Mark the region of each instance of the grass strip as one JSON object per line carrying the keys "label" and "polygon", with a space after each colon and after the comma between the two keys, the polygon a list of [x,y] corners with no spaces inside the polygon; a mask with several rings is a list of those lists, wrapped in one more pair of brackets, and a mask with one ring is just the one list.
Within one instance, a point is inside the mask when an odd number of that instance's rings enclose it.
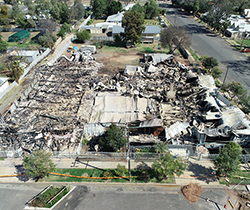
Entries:
{"label": "grass strip", "polygon": [[194,52],[192,48],[189,48],[189,51],[192,56],[195,60],[195,61],[199,61],[199,59],[198,55]]}
{"label": "grass strip", "polygon": [[[158,180],[155,176],[154,170],[148,169],[149,170],[132,169],[131,172],[131,177],[132,175],[131,181],[135,183],[145,183],[149,182],[162,183],[175,183],[175,179],[174,176],[172,176],[165,180]],[[114,175],[111,177],[116,177],[118,176],[115,171],[115,169],[85,169],[81,168],[67,169],[58,168],[53,172],[57,173],[71,175],[77,176],[92,177],[104,177],[103,173],[107,171],[109,171],[109,172]],[[42,180],[40,181],[53,182],[109,182],[124,183],[129,182],[129,178],[120,178],[105,180],[107,179],[89,179],[73,177],[69,177],[61,176],[50,174],[50,176],[46,177]],[[127,174],[126,172],[125,176],[129,176],[128,172]]]}
{"label": "grass strip", "polygon": [[[250,184],[250,171],[246,170],[242,170],[235,173],[235,174],[229,177],[218,177],[219,181],[219,183],[225,185],[238,184],[243,180],[239,177],[242,177],[246,180],[241,183],[244,184]],[[229,181],[228,183],[225,179],[227,178]]]}

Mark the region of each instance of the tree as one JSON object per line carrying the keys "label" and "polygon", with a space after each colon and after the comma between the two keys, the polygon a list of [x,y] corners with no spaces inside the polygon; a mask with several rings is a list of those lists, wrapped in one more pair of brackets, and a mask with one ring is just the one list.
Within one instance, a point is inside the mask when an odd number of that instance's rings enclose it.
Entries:
{"label": "tree", "polygon": [[16,24],[20,27],[24,29],[26,29],[28,26],[27,21],[25,17],[25,14],[20,12],[20,13],[17,14],[15,18],[15,24]]}
{"label": "tree", "polygon": [[136,11],[142,13],[144,13],[144,7],[142,6],[138,3],[136,4],[132,7],[132,11]]}
{"label": "tree", "polygon": [[29,176],[33,178],[40,179],[46,177],[44,176],[49,176],[49,172],[54,170],[56,165],[54,164],[50,158],[52,154],[41,150],[35,150],[37,151],[33,152],[33,158],[31,155],[25,156],[25,158],[23,160],[23,165],[28,175]]}
{"label": "tree", "polygon": [[202,60],[202,64],[205,68],[210,70],[210,69],[215,67],[219,65],[218,60],[213,57],[207,57]]}
{"label": "tree", "polygon": [[112,151],[116,151],[126,146],[127,140],[125,136],[125,129],[119,127],[114,124],[112,124],[105,132],[101,137],[102,138],[98,141],[100,142],[103,147],[104,145],[105,150]]}
{"label": "tree", "polygon": [[219,175],[224,175],[228,174],[230,175],[236,172],[240,167],[240,157],[242,149],[241,146],[234,142],[231,142],[227,144],[223,146],[224,147],[219,149],[219,153],[214,162],[215,168],[217,171],[215,172]]}
{"label": "tree", "polygon": [[93,14],[94,14],[96,18],[98,18],[102,17],[106,10],[107,4],[106,0],[91,0],[90,5],[91,3]]}
{"label": "tree", "polygon": [[113,0],[109,3],[111,4],[108,4],[106,10],[106,14],[109,16],[115,14],[116,14],[122,10],[122,5],[120,1],[117,1]]}
{"label": "tree", "polygon": [[163,142],[159,142],[161,143],[157,143],[156,146],[156,152],[159,153],[164,153],[168,151],[168,147],[167,143]]}
{"label": "tree", "polygon": [[227,19],[231,14],[233,6],[233,2],[228,0],[216,0],[211,8],[210,7],[208,19],[208,24],[215,30],[219,31],[221,28],[221,21]]}
{"label": "tree", "polygon": [[147,1],[144,6],[145,12],[145,19],[151,19],[158,16],[159,15],[159,11],[158,4],[156,4],[155,0],[149,0],[149,2]]}
{"label": "tree", "polygon": [[42,36],[39,36],[38,40],[39,44],[40,44],[44,47],[51,48],[53,48],[55,41],[56,43],[56,38],[52,33],[48,32],[46,33]]}
{"label": "tree", "polygon": [[60,10],[59,5],[60,7],[59,3],[54,0],[52,0],[51,3],[50,13],[52,17],[56,20],[60,20]]}
{"label": "tree", "polygon": [[65,37],[66,33],[69,33],[70,32],[70,28],[68,24],[66,23],[64,23],[61,27],[59,32],[58,35],[59,37],[60,35],[63,39]]}
{"label": "tree", "polygon": [[229,89],[234,95],[239,97],[247,95],[247,91],[244,87],[240,82],[237,82],[233,81],[233,82],[228,84],[227,86]]}
{"label": "tree", "polygon": [[6,61],[8,67],[10,71],[11,72],[9,76],[13,77],[11,78],[13,79],[18,83],[19,83],[19,79],[21,75],[22,75],[24,71],[23,67],[20,66],[20,64],[21,62],[25,62],[26,60],[26,58],[22,56],[12,56],[14,57],[9,57]]}
{"label": "tree", "polygon": [[0,22],[3,23],[3,20],[1,19],[8,19],[9,18],[8,11],[8,7],[6,5],[2,5],[0,8]]}
{"label": "tree", "polygon": [[70,9],[72,9],[72,13],[73,17],[77,20],[80,20],[83,16],[84,18],[85,13],[85,9],[81,1],[79,0],[75,0],[73,7]]}
{"label": "tree", "polygon": [[56,22],[51,19],[41,19],[39,22],[40,26],[38,27],[41,29],[45,32],[53,32],[56,28],[56,24],[57,26]]}
{"label": "tree", "polygon": [[211,71],[211,75],[212,75],[214,79],[216,79],[220,77],[222,76],[220,75],[224,72],[216,66],[212,68]]}
{"label": "tree", "polygon": [[127,172],[128,174],[128,169],[125,169],[127,168],[123,165],[118,164],[116,169],[115,170],[116,175],[119,176],[126,176]]}
{"label": "tree", "polygon": [[186,161],[177,156],[176,160],[173,155],[169,152],[166,153],[159,159],[161,160],[155,160],[152,166],[152,167],[155,171],[157,178],[160,180],[167,178],[170,176],[173,176],[175,173],[178,177],[179,176],[185,172],[187,165]]}
{"label": "tree", "polygon": [[85,30],[78,31],[76,34],[77,38],[79,42],[83,42],[83,44],[86,40],[90,39],[91,35],[90,37],[90,32],[84,29]]}
{"label": "tree", "polygon": [[182,27],[171,26],[167,28],[162,30],[161,29],[160,38],[161,44],[164,48],[168,47],[171,53],[175,51],[174,50],[179,48],[182,45],[186,46],[184,47],[189,47],[191,44],[191,35],[185,31]]}
{"label": "tree", "polygon": [[19,8],[18,3],[16,0],[12,0],[12,3],[13,7],[12,5],[11,17],[12,19],[16,19],[17,15],[22,12],[21,11]]}
{"label": "tree", "polygon": [[0,32],[0,52],[5,52],[7,49],[7,42],[6,42],[2,40],[2,36]]}
{"label": "tree", "polygon": [[130,41],[132,45],[141,42],[141,37],[142,33],[145,29],[145,26],[143,26],[144,22],[144,20],[143,16],[140,12],[134,11],[130,11],[130,10],[125,12],[123,17],[122,20],[122,26],[124,29],[124,33],[121,35],[124,37],[125,41]]}
{"label": "tree", "polygon": [[62,3],[60,7],[60,14],[59,12],[60,16],[60,23],[66,23],[64,22],[69,23],[71,22],[71,11],[66,3]]}

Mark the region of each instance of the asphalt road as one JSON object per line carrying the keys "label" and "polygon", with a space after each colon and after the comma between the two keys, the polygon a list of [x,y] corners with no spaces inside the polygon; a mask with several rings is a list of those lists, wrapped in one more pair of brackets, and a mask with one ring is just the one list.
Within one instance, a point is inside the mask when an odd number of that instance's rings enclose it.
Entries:
{"label": "asphalt road", "polygon": [[[235,194],[225,188],[211,187],[213,188],[203,188],[203,192],[200,197],[197,203],[191,204],[182,194],[179,186],[145,185],[126,184],[96,183],[80,184],[82,183],[71,183],[71,186],[75,186],[75,189],[61,202],[52,209],[55,210],[115,210],[129,210],[127,209],[135,210],[153,210],[151,209],[160,210],[165,209],[178,210],[182,209],[189,210],[194,210],[219,209],[215,206],[218,205],[221,210],[226,203],[228,206],[228,197],[236,206],[237,198]],[[43,189],[51,183],[41,183],[10,184],[0,184],[0,210],[23,210],[25,206],[25,203],[36,195]],[[211,201],[209,202],[205,201],[208,197]],[[63,185],[63,183],[58,183],[55,185]]]}
{"label": "asphalt road", "polygon": [[228,74],[226,78],[226,83],[234,81],[240,82],[244,85],[246,89],[250,90],[250,57],[248,57],[231,46],[223,39],[213,33],[209,30],[203,25],[196,22],[193,18],[188,16],[174,8],[167,8],[168,11],[166,16],[169,21],[174,25],[178,26],[182,26],[186,28],[192,36],[192,43],[191,47],[196,51],[199,56],[204,55],[212,56],[218,60],[220,64],[219,66],[223,71],[222,77],[220,79],[223,81],[227,68],[229,69]]}
{"label": "asphalt road", "polygon": [[[219,209],[215,206],[218,205],[222,210],[225,204],[228,204],[228,192],[224,189],[213,188],[205,189],[204,190],[201,196],[202,198],[196,203],[192,204],[181,194],[180,188],[176,189],[168,189],[153,187],[144,187],[132,186],[128,187],[124,186],[111,187],[107,185],[106,187],[104,186],[79,186],[63,201],[53,210],[62,210],[60,209],[69,210],[118,210],[116,209],[123,210],[133,209],[142,210],[160,210],[165,209],[178,210],[183,209],[187,210],[214,209]],[[206,198],[209,198],[217,203],[209,202],[206,201]]]}
{"label": "asphalt road", "polygon": [[0,210],[23,210],[25,206],[25,203],[38,194],[41,190],[45,188],[48,184],[40,183],[42,184],[0,184]]}

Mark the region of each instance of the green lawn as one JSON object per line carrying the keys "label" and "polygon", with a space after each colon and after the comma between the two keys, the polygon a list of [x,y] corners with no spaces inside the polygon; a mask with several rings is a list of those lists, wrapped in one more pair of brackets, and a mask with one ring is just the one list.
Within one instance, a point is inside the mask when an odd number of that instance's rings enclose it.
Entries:
{"label": "green lawn", "polygon": [[4,161],[6,159],[4,157],[0,157],[0,161]]}
{"label": "green lawn", "polygon": [[240,171],[239,171],[235,174],[230,177],[227,177],[227,179],[230,181],[228,182],[224,179],[226,178],[221,177],[218,178],[221,185],[222,184],[226,185],[233,184],[237,184],[241,182],[243,180],[239,178],[242,177],[244,177],[246,181],[242,182],[242,184],[250,184],[250,171],[246,170],[242,170]]}
{"label": "green lawn", "polygon": [[150,25],[158,25],[161,23],[157,20],[153,19],[145,19],[144,22],[145,27],[147,24],[147,26]]}
{"label": "green lawn", "polygon": [[189,48],[189,51],[192,56],[196,61],[200,61],[198,55],[194,52],[192,48]]}
{"label": "green lawn", "polygon": [[16,42],[7,42],[9,48],[10,47],[25,48],[29,45],[32,44],[38,46],[40,45],[38,43],[34,43],[26,42],[22,44],[20,44]]}
{"label": "green lawn", "polygon": [[[45,177],[42,181],[53,182],[117,182],[122,183],[129,182],[129,178],[125,178],[109,179],[110,180],[102,179],[87,179],[71,177],[67,177],[56,175],[52,175],[52,173],[49,177]],[[131,175],[136,177],[132,177],[131,181],[133,182],[140,183],[150,182],[165,183],[175,183],[175,179],[173,176],[168,178],[167,180],[160,181],[155,178],[154,175],[154,171],[152,170],[146,170],[143,172],[140,170],[133,169],[132,171],[131,169]],[[107,170],[103,169],[56,169],[55,172],[58,173],[72,175],[78,176],[97,177],[102,177],[104,172]],[[111,171],[114,175],[114,177],[118,177],[115,175],[115,171],[116,170],[112,169],[108,171]],[[129,176],[128,172],[125,176]]]}
{"label": "green lawn", "polygon": [[[243,42],[243,46],[250,46],[250,40],[246,40],[246,38]],[[237,40],[236,42],[240,45],[241,45],[242,41],[243,40]]]}

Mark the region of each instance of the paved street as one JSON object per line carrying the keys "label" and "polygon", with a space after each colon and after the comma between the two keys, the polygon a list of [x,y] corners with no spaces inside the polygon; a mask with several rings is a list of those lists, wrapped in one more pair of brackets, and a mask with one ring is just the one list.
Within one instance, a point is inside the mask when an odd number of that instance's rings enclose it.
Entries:
{"label": "paved street", "polygon": [[231,46],[223,39],[213,33],[204,26],[205,25],[200,24],[191,17],[187,16],[182,12],[177,11],[177,9],[172,8],[168,8],[167,17],[172,24],[178,26],[184,26],[192,35],[192,48],[196,51],[199,56],[204,55],[215,57],[220,63],[220,67],[224,73],[222,74],[221,81],[223,81],[227,68],[229,68],[228,74],[226,79],[226,83],[234,81],[240,82],[250,91],[250,58],[246,56]]}
{"label": "paved street", "polygon": [[[158,209],[160,210],[165,209],[178,210],[182,209],[189,210],[212,209],[217,209],[213,202],[207,202],[205,198],[210,198],[210,200],[215,201],[223,210],[222,205],[228,204],[228,195],[235,204],[236,202],[236,197],[223,187],[224,188],[203,188],[203,192],[198,203],[191,204],[188,200],[185,199],[180,190],[180,187],[148,186],[144,186],[117,184],[93,184],[89,183],[85,185],[81,184],[73,184],[70,186],[76,186],[75,190],[53,209],[56,210],[100,210],[98,209],[107,210],[123,210],[132,209],[130,210],[138,209],[147,210]],[[43,183],[35,183],[31,184],[0,184],[0,210],[21,210],[25,208],[25,203],[37,194],[49,184]]]}
{"label": "paved street", "polygon": [[[203,190],[202,198],[196,203],[192,204],[187,200],[185,199],[180,190],[180,188],[175,189],[160,187],[162,188],[151,186],[147,187],[131,186],[94,186],[88,185],[88,187],[84,186],[78,186],[69,197],[65,199],[62,203],[55,208],[55,210],[61,210],[59,209],[70,210],[74,209],[77,210],[99,210],[100,208],[103,210],[125,210],[129,209],[134,210],[134,209],[151,210],[153,209],[158,210],[168,209],[175,210],[185,209],[186,210],[217,209],[214,203],[205,201],[207,200],[204,199],[209,198],[214,201],[221,204],[217,204],[222,208],[224,204],[228,204],[228,191],[224,188],[207,188]],[[234,203],[237,200],[233,199]]]}

